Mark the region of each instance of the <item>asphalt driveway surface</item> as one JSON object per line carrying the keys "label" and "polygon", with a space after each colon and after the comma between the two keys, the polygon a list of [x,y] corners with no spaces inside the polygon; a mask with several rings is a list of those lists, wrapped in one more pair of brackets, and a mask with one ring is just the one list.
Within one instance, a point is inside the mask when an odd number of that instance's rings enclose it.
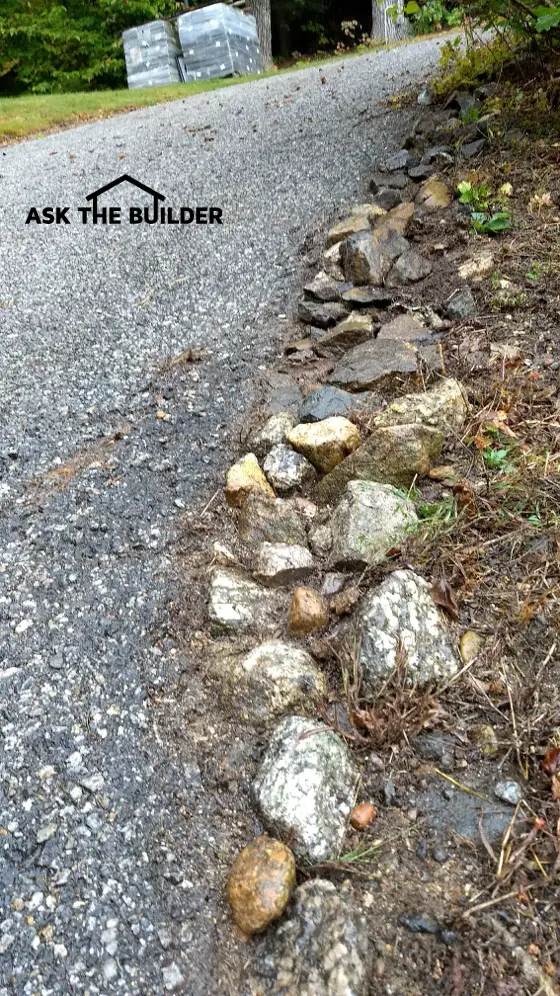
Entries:
{"label": "asphalt driveway surface", "polygon": [[[398,149],[413,111],[389,111],[384,101],[430,73],[438,58],[439,42],[428,41],[325,66],[323,76],[316,68],[155,107],[4,149],[0,156],[0,812],[0,996],[83,994],[237,993],[219,937],[220,880],[213,877],[228,800],[217,806],[210,773],[187,750],[168,743],[152,704],[172,696],[186,668],[170,628],[170,603],[176,598],[175,527],[184,507],[212,496],[232,452],[231,428],[249,405],[254,378],[275,352],[282,318],[294,310],[302,241],[342,205],[364,195],[368,173],[384,154]],[[222,226],[83,225],[76,211],[89,194],[126,172],[165,195],[167,206],[220,206]],[[72,225],[25,225],[29,209],[68,205]],[[204,350],[203,363],[179,365],[180,376],[165,378],[165,362],[192,346]],[[150,204],[150,196],[119,187],[100,205]]]}

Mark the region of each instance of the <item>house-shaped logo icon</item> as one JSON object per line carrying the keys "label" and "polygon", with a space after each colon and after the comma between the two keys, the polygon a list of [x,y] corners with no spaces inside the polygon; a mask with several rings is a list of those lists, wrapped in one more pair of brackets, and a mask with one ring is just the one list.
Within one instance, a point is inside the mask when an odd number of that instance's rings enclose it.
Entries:
{"label": "house-shaped logo icon", "polygon": [[86,200],[92,203],[92,213],[94,220],[98,215],[98,198],[102,195],[124,182],[130,183],[153,197],[153,218],[146,217],[146,221],[150,223],[154,223],[158,220],[159,202],[166,200],[165,196],[147,185],[127,174],[123,174],[118,178],[114,180],[86,196]]}

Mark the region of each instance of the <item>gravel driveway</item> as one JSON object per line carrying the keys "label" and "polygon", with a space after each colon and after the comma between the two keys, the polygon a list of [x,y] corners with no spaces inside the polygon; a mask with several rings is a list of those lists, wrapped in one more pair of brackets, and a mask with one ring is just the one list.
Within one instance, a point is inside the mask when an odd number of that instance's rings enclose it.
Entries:
{"label": "gravel driveway", "polygon": [[[176,596],[173,554],[175,524],[184,506],[209,498],[222,479],[230,428],[249,404],[254,375],[274,355],[284,314],[293,311],[302,241],[344,203],[364,194],[368,173],[386,151],[398,149],[412,112],[389,112],[380,102],[426,76],[438,58],[439,42],[428,41],[325,66],[326,85],[316,68],[159,106],[5,149],[1,154],[0,289],[0,620],[0,741],[3,747],[0,787],[0,995],[39,994],[240,994],[220,947],[220,875],[216,876],[221,824],[229,820],[226,788],[217,807],[211,772],[203,771],[187,743],[172,748],[158,725],[155,704],[173,696],[188,666],[173,639],[169,604]],[[164,193],[169,205],[216,205],[224,209],[222,227],[24,225],[31,206],[85,204],[84,196],[125,172]],[[161,364],[193,345],[204,350],[204,361],[167,378]],[[250,816],[238,833],[251,832]]]}

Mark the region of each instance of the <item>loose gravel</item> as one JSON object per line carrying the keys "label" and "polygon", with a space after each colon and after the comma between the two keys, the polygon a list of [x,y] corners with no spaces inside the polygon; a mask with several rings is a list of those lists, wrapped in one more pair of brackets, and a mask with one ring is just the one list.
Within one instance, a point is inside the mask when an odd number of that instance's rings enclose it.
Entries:
{"label": "loose gravel", "polygon": [[[170,744],[158,726],[158,705],[175,697],[187,665],[172,633],[171,605],[178,591],[172,550],[182,508],[211,496],[231,455],[231,430],[249,405],[255,377],[274,355],[285,315],[292,313],[298,284],[300,251],[307,233],[326,224],[335,210],[363,194],[368,174],[384,154],[398,149],[413,111],[388,111],[383,99],[423,80],[438,60],[439,41],[428,41],[375,54],[151,108],[4,149],[0,158],[2,213],[0,223],[0,618],[3,626],[0,662],[0,996],[185,992],[192,996],[241,992],[239,981],[231,981],[220,944],[220,875],[215,874],[223,825],[229,821],[227,793],[216,796],[190,742]],[[30,206],[84,204],[85,195],[126,171],[165,194],[168,204],[218,204],[225,214],[222,228],[24,226]],[[203,363],[178,365],[172,376],[161,365],[192,345],[204,350]]]}

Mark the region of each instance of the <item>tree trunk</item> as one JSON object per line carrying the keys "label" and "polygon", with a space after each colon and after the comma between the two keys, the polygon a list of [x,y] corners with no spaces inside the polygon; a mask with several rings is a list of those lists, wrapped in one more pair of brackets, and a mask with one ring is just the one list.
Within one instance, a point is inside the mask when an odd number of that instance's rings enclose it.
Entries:
{"label": "tree trunk", "polygon": [[271,0],[253,0],[252,7],[253,12],[256,19],[260,46],[261,66],[263,70],[268,70],[272,65],[272,42],[271,19]]}
{"label": "tree trunk", "polygon": [[[405,17],[402,12],[403,6],[402,0],[372,0],[372,38],[387,43],[397,41],[407,36],[409,32],[409,27]],[[399,12],[396,18],[387,13],[387,9],[393,8],[398,5]]]}

